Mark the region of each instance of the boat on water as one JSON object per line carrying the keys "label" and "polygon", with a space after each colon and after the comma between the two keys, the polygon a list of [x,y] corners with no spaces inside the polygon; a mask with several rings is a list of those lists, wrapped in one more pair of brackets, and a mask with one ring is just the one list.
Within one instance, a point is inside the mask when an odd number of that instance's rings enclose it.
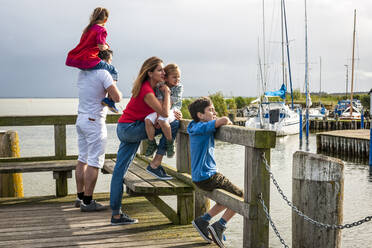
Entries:
{"label": "boat on water", "polygon": [[[361,110],[353,105],[346,108],[341,114],[339,118],[343,120],[361,120]],[[350,109],[351,107],[353,108],[351,113]]]}
{"label": "boat on water", "polygon": [[[350,111],[349,105],[350,107],[350,99],[346,99],[348,100],[339,100],[336,106],[335,107],[334,111],[336,115],[340,116],[344,113],[347,108],[349,109],[348,111]],[[353,111],[355,109],[360,112],[362,109],[362,105],[359,99],[353,99],[352,103],[353,107]]]}
{"label": "boat on water", "polygon": [[256,116],[250,118],[246,121],[245,126],[249,128],[257,128],[274,131],[276,132],[276,136],[283,136],[295,134],[299,134],[300,125],[300,121],[299,114],[295,111],[291,110],[288,105],[286,105],[284,101],[279,101],[271,102],[267,97],[265,102],[261,102],[259,110]]}
{"label": "boat on water", "polygon": [[309,120],[321,120],[325,118],[329,115],[329,111],[322,105],[321,106],[309,108],[309,116],[308,114]]}
{"label": "boat on water", "polygon": [[[281,17],[282,57],[282,66],[283,82],[281,88],[276,91],[266,91],[266,87],[267,83],[266,76],[267,75],[265,57],[265,39],[264,41],[265,33],[265,26],[264,22],[265,18],[264,11],[264,1],[263,4],[263,46],[262,44],[263,52],[263,69],[261,66],[261,60],[259,55],[259,74],[263,90],[263,94],[257,99],[258,106],[259,106],[257,114],[247,119],[245,126],[249,128],[256,128],[275,131],[277,136],[284,136],[292,134],[298,134],[300,129],[300,113],[297,113],[294,109],[291,71],[290,62],[286,16],[284,0],[281,0]],[[284,47],[286,47],[287,53],[288,73],[292,100],[291,109],[285,103],[285,97],[287,89],[286,84],[286,80],[287,76],[286,72],[285,63]],[[286,40],[284,43],[284,35]],[[281,98],[283,100],[277,100]]]}

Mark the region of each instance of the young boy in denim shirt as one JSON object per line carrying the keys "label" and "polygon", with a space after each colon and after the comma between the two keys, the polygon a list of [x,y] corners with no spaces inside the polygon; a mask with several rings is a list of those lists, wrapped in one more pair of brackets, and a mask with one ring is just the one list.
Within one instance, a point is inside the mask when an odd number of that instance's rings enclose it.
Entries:
{"label": "young boy in denim shirt", "polygon": [[[105,49],[107,50],[100,51],[98,55],[98,57],[104,61],[111,66],[113,54],[113,51],[109,49]],[[112,112],[117,113],[120,111],[116,108],[115,103],[110,97],[111,96],[109,96],[102,99],[101,104],[108,107]],[[116,80],[113,81],[116,83]]]}
{"label": "young boy in denim shirt", "polygon": [[[231,121],[226,117],[217,118],[213,104],[210,99],[205,96],[196,100],[188,106],[193,121],[188,126],[187,131],[189,135],[190,139],[191,167],[192,179],[195,185],[201,189],[208,191],[212,191],[218,188],[223,189],[240,197],[243,197],[243,192],[229,181],[225,176],[217,172],[216,164],[214,158],[214,134],[218,127],[231,124]],[[209,243],[213,241],[220,247],[224,247],[223,242],[223,233],[226,229],[226,224],[236,213],[217,202],[208,212],[192,221],[193,225],[203,238]],[[221,219],[209,225],[211,218],[226,209]]]}

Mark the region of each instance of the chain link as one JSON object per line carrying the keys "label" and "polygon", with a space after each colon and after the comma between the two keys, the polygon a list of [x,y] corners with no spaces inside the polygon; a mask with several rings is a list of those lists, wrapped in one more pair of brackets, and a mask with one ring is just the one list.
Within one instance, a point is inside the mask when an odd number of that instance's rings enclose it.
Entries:
{"label": "chain link", "polygon": [[[327,224],[325,224],[312,219],[299,210],[296,206],[294,206],[292,202],[288,200],[287,196],[285,196],[283,192],[278,183],[274,177],[269,165],[265,157],[265,153],[262,153],[262,157],[265,164],[265,167],[269,174],[273,182],[279,193],[287,204],[292,208],[292,210],[302,217],[307,221],[321,228],[330,229],[340,229],[349,228],[353,227],[358,226],[366,222],[368,222],[372,220],[372,216],[368,216],[363,219],[354,222],[349,224],[341,225],[331,224],[333,225]],[[267,218],[270,218],[269,214]],[[262,202],[260,203],[263,203],[263,199]]]}
{"label": "chain link", "polygon": [[260,193],[259,198],[259,200],[262,206],[265,213],[266,217],[268,220],[270,224],[276,235],[285,248],[289,248],[289,247],[285,242],[283,238],[281,236],[274,223],[264,202],[262,195],[262,193]]}

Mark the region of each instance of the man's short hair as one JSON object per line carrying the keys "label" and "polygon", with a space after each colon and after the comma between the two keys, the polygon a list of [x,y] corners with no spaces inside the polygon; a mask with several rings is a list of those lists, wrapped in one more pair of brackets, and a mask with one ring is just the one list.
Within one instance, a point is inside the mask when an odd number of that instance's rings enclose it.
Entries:
{"label": "man's short hair", "polygon": [[210,98],[208,97],[201,97],[192,102],[188,107],[188,109],[192,118],[195,122],[199,122],[200,120],[197,115],[198,112],[204,114],[204,112],[205,108],[212,105],[212,102]]}
{"label": "man's short hair", "polygon": [[109,49],[104,50],[100,51],[99,52],[98,57],[103,60],[108,61],[110,58],[110,56],[113,56],[113,51]]}

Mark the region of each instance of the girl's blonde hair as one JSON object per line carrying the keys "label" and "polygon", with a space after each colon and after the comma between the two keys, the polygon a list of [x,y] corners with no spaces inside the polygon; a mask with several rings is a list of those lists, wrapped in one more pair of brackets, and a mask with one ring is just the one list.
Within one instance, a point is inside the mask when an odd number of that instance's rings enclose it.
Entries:
{"label": "girl's blonde hair", "polygon": [[108,19],[109,15],[109,11],[105,8],[101,7],[96,7],[90,17],[90,21],[89,23],[84,30],[83,33],[86,33],[94,24],[98,24],[103,22]]}
{"label": "girl's blonde hair", "polygon": [[164,62],[159,58],[154,56],[147,59],[143,64],[135,81],[134,82],[132,90],[132,97],[137,97],[139,93],[143,82],[144,82],[149,79],[148,72],[153,72],[156,68],[159,65]]}
{"label": "girl's blonde hair", "polygon": [[168,64],[164,69],[166,76],[169,76],[171,74],[175,74],[180,75],[180,70],[177,64]]}

